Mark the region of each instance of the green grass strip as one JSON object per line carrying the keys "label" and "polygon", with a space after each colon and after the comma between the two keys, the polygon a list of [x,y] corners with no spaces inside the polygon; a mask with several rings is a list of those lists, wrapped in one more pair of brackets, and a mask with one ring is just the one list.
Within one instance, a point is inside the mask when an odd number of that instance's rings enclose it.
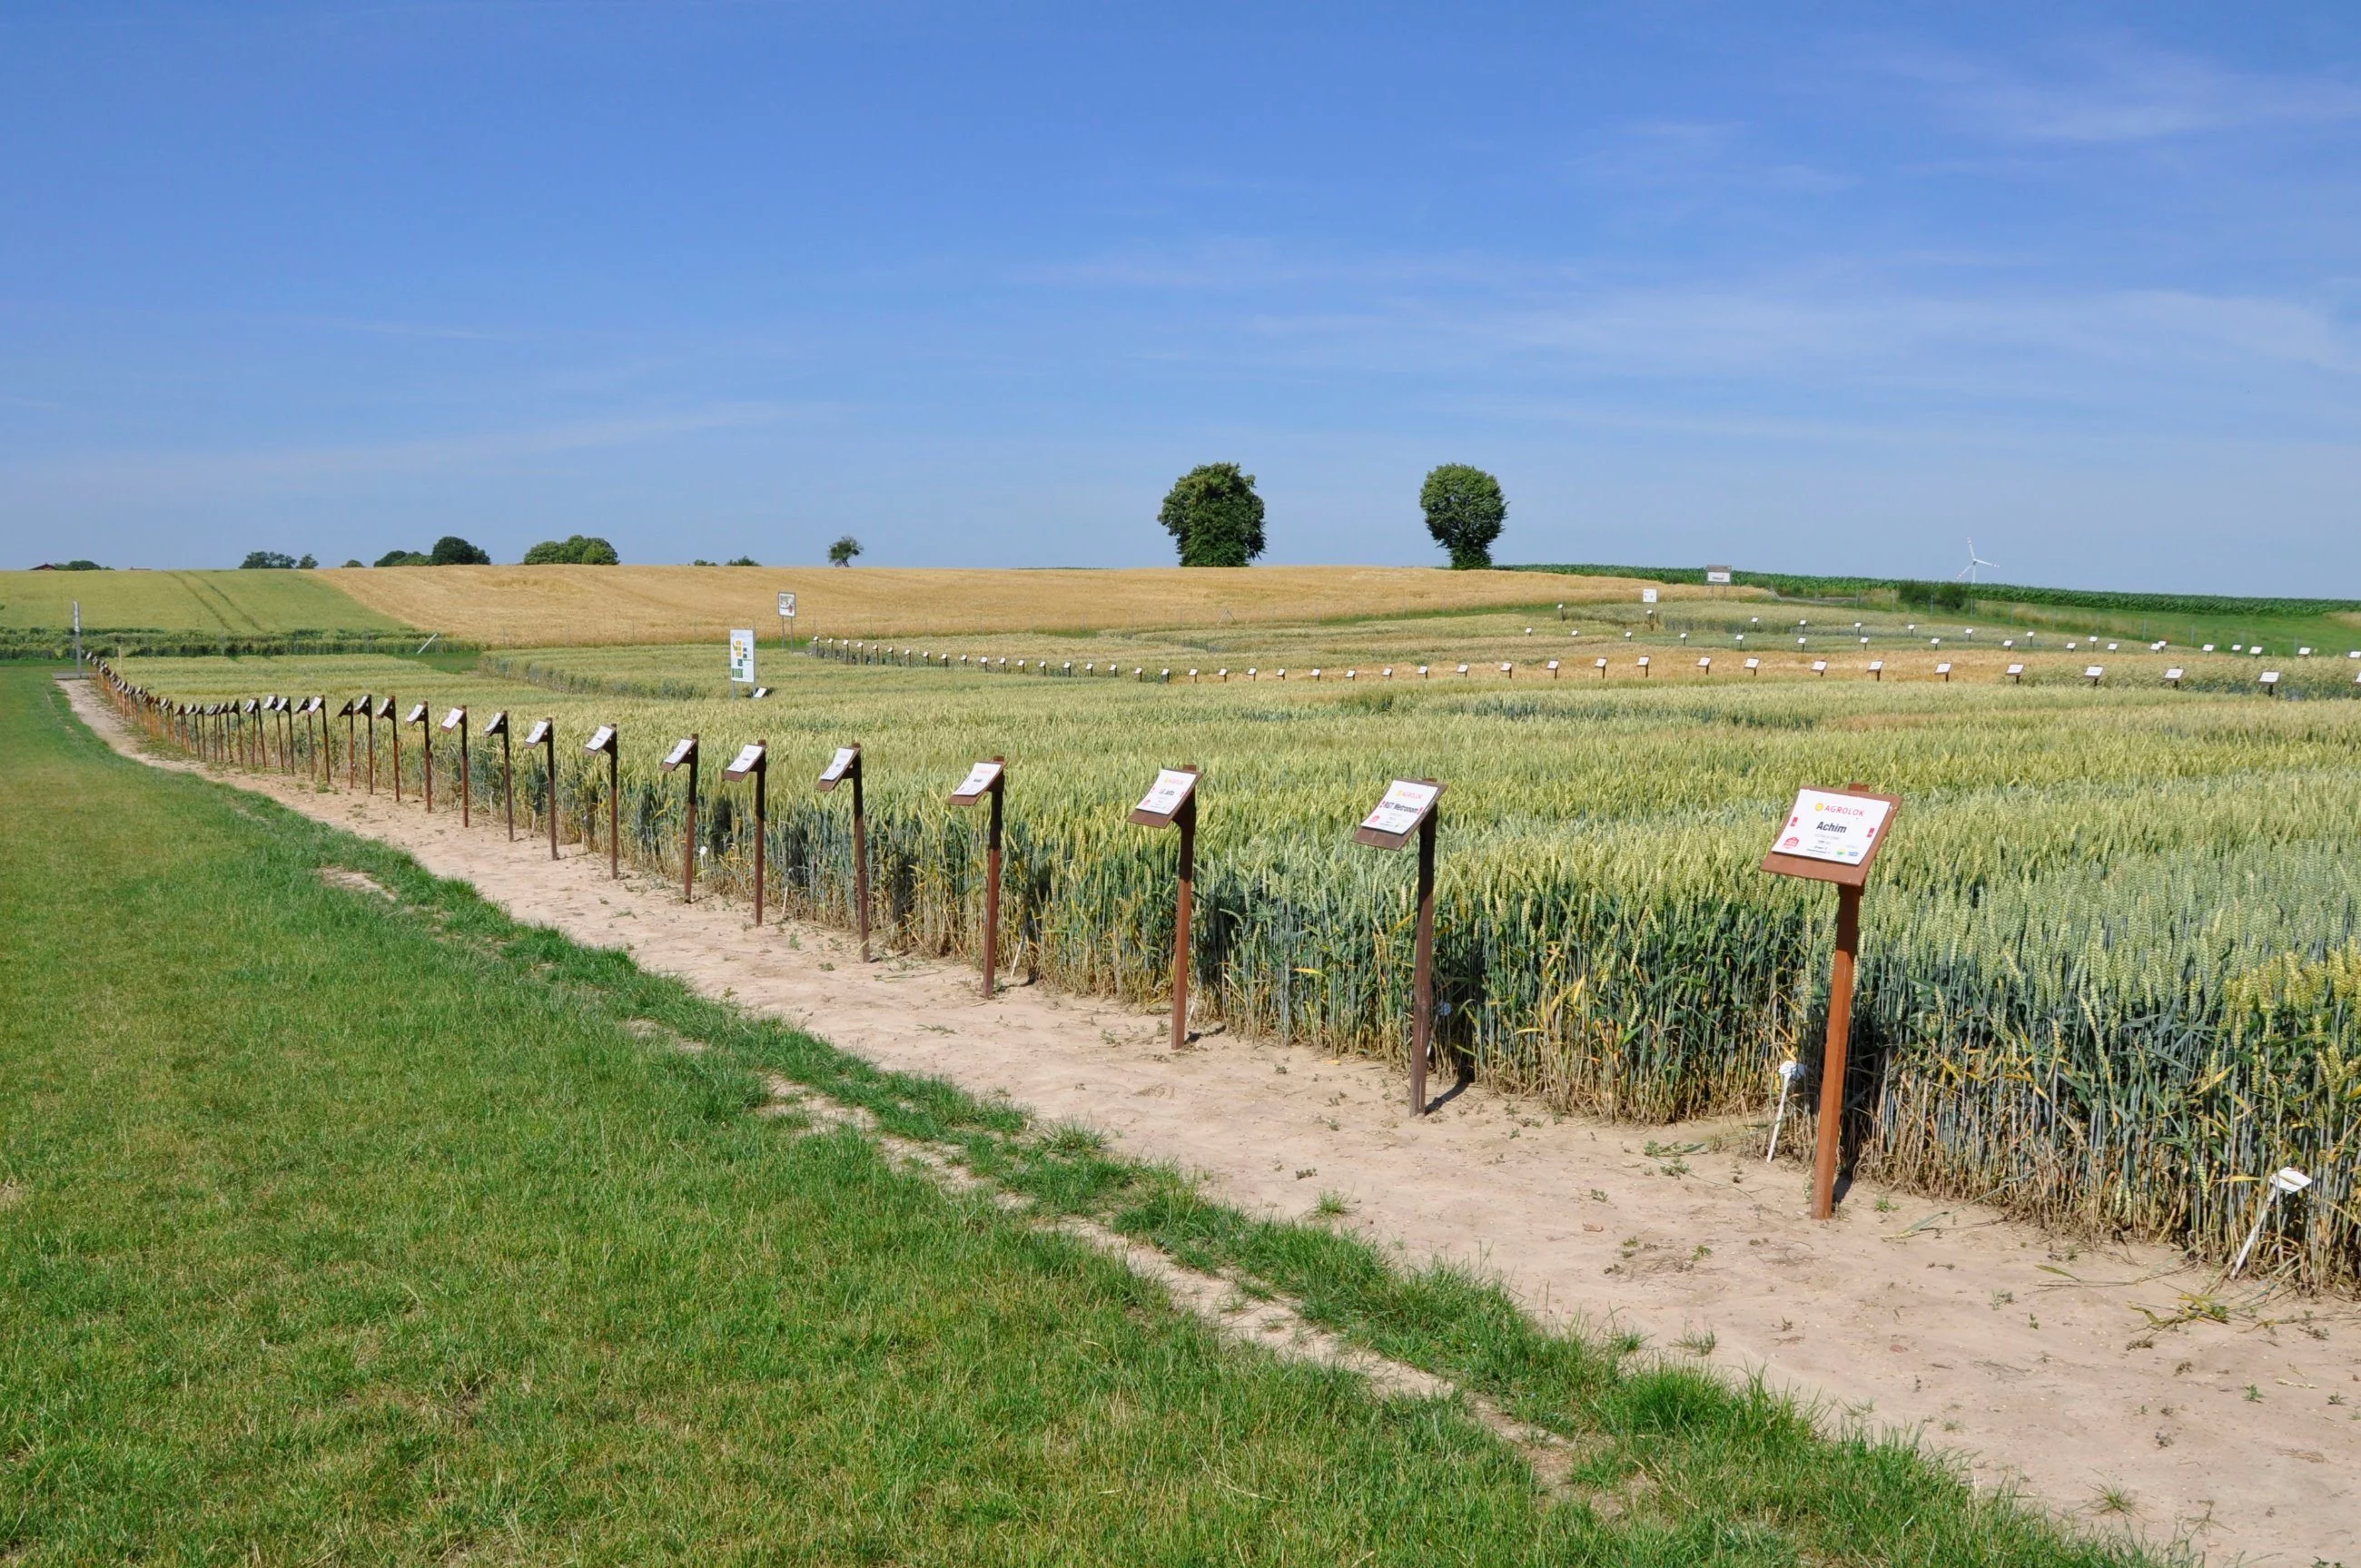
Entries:
{"label": "green grass strip", "polygon": [[[1825,1439],[1784,1400],[1537,1330],[1496,1287],[1450,1270],[1402,1273],[1358,1241],[1211,1204],[1170,1172],[1107,1157],[1093,1138],[862,1060],[504,914],[394,851],[197,778],[160,774],[115,757],[71,718],[42,672],[0,672],[0,1563],[2129,1563],[1891,1443]],[[848,1132],[809,1136],[752,1113],[763,1069],[872,1110],[894,1131],[961,1146],[973,1168],[1058,1211],[1099,1214],[1185,1259],[1301,1299],[1310,1314],[1364,1344],[1462,1381],[1576,1442],[1584,1497],[1553,1502],[1515,1456],[1448,1402],[1373,1399],[1357,1379],[1227,1345],[1116,1264],[975,1199],[950,1198]],[[694,1058],[653,1047],[628,1026],[644,1017],[713,1047]],[[363,872],[392,898],[323,878],[323,867]]]}

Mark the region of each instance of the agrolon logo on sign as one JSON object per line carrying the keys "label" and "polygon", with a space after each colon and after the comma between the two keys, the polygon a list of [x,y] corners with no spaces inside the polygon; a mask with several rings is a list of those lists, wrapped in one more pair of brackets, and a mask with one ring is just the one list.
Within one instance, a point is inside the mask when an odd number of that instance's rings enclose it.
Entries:
{"label": "agrolon logo on sign", "polygon": [[1883,829],[1891,807],[1884,800],[1806,789],[1800,792],[1776,843],[1776,852],[1847,865],[1861,865]]}
{"label": "agrolon logo on sign", "polygon": [[1437,785],[1410,781],[1395,780],[1378,805],[1363,821],[1362,828],[1390,834],[1405,833],[1418,826],[1421,819],[1433,806],[1440,792]]}

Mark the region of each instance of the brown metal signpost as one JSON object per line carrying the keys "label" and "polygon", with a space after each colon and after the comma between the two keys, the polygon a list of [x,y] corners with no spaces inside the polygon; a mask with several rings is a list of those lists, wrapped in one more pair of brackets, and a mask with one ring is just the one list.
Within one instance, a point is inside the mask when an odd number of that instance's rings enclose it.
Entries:
{"label": "brown metal signpost", "polygon": [[456,729],[459,739],[460,754],[458,778],[462,806],[463,828],[469,826],[471,783],[469,768],[467,715],[466,707],[462,706],[450,709],[441,726],[445,732]]}
{"label": "brown metal signpost", "polygon": [[1836,883],[1840,894],[1821,1080],[1812,1202],[1813,1217],[1825,1220],[1832,1215],[1839,1154],[1861,893],[1872,863],[1888,836],[1901,801],[1895,796],[1874,794],[1856,783],[1841,790],[1801,790],[1761,868],[1765,872]]}
{"label": "brown metal signpost", "polygon": [[1398,850],[1406,847],[1414,832],[1419,847],[1417,917],[1414,944],[1413,1012],[1410,1075],[1410,1102],[1413,1115],[1423,1115],[1427,1109],[1425,1088],[1433,1018],[1433,944],[1437,804],[1444,785],[1433,780],[1396,780],[1356,832],[1356,841],[1382,849]]}
{"label": "brown metal signpost", "polygon": [[1192,954],[1193,849],[1196,822],[1196,791],[1201,771],[1192,764],[1175,769],[1164,769],[1127,819],[1133,824],[1152,827],[1176,826],[1180,830],[1172,987],[1171,1048],[1177,1051],[1187,1047],[1188,990]]}
{"label": "brown metal signpost", "polygon": [[1005,776],[1005,758],[996,757],[976,763],[950,798],[952,806],[971,806],[988,796],[990,808],[987,839],[985,906],[982,959],[984,996],[988,999],[994,993],[1002,861],[1002,834]]}
{"label": "brown metal signpost", "polygon": [[608,757],[609,773],[609,787],[610,876],[620,881],[619,819],[619,747],[616,728],[610,725],[601,725],[585,746],[586,752],[593,754],[603,752]]}
{"label": "brown metal signpost", "polygon": [[431,815],[433,773],[431,716],[426,703],[421,702],[415,705],[404,722],[417,725],[421,730],[422,762],[423,809]]}
{"label": "brown metal signpost", "polygon": [[856,919],[862,963],[869,961],[870,905],[865,843],[862,751],[859,744],[839,748],[816,784],[822,793],[832,792],[839,783],[849,779],[852,787],[852,851],[854,865]]}
{"label": "brown metal signpost", "polygon": [[551,860],[559,860],[558,833],[558,800],[555,757],[555,730],[553,718],[545,718],[536,722],[524,740],[528,749],[539,745],[544,749],[545,809]]}
{"label": "brown metal signpost", "polygon": [[357,699],[347,699],[340,711],[340,716],[347,718],[347,790],[357,785],[359,749],[357,740],[357,714],[359,706],[367,703],[367,697]]}
{"label": "brown metal signpost", "polygon": [[496,735],[501,740],[502,761],[501,770],[508,838],[512,843],[515,839],[513,784],[510,731],[506,710],[497,710],[484,727],[483,732],[487,738]]}
{"label": "brown metal signpost", "polygon": [[698,737],[694,733],[679,740],[661,763],[665,772],[674,772],[685,764],[688,770],[688,784],[686,801],[684,848],[683,903],[692,903],[696,859],[696,829]]}
{"label": "brown metal signpost", "polygon": [[391,748],[391,773],[394,800],[398,806],[401,799],[399,739],[401,726],[397,722],[394,698],[389,694],[383,700],[379,716],[387,719]]}
{"label": "brown metal signpost", "polygon": [[753,923],[758,928],[762,923],[765,878],[765,856],[767,742],[760,740],[744,747],[724,771],[724,781],[738,782],[751,775],[754,781],[754,852]]}

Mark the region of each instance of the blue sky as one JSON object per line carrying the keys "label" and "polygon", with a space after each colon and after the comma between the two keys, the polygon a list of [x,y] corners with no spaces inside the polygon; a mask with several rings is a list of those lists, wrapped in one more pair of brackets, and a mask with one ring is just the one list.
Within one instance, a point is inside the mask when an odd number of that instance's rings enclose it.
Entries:
{"label": "blue sky", "polygon": [[2015,582],[2361,597],[2361,9],[2349,5],[1336,6],[487,3],[178,5],[0,0],[0,549],[12,565],[73,554],[150,565],[229,565],[252,547],[367,558],[456,531],[509,559],[549,534],[602,532],[631,560],[816,561],[846,531],[881,565],[1137,565],[1171,559],[1155,508],[1182,468],[1232,459],[1259,477],[1275,562],[1432,562],[1414,498],[1427,466],[1465,460],[1498,472],[1512,506],[1499,556],[1949,576],[1975,543]]}

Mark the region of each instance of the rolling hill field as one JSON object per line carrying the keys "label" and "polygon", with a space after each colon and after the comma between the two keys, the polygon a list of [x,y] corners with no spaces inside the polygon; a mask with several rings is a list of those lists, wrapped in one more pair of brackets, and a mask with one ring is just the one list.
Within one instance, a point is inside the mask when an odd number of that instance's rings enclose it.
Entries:
{"label": "rolling hill field", "polygon": [[[318,576],[379,613],[486,646],[675,641],[720,639],[730,627],[752,627],[767,637],[778,633],[777,594],[798,594],[797,634],[853,636],[1027,630],[1088,630],[1121,627],[1199,627],[1638,598],[1640,582],[1615,578],[1539,578],[1530,574],[1397,567],[1285,566],[1229,570],[1170,568],[1045,570],[643,566],[496,566],[330,571]],[[1704,595],[1702,587],[1665,587],[1665,598]]]}
{"label": "rolling hill field", "polygon": [[83,626],[92,629],[191,630],[253,637],[296,631],[404,631],[413,624],[396,614],[368,607],[335,588],[323,574],[292,570],[135,571],[59,572],[17,570],[0,572],[0,629],[59,629],[71,625],[71,604],[81,602]]}

